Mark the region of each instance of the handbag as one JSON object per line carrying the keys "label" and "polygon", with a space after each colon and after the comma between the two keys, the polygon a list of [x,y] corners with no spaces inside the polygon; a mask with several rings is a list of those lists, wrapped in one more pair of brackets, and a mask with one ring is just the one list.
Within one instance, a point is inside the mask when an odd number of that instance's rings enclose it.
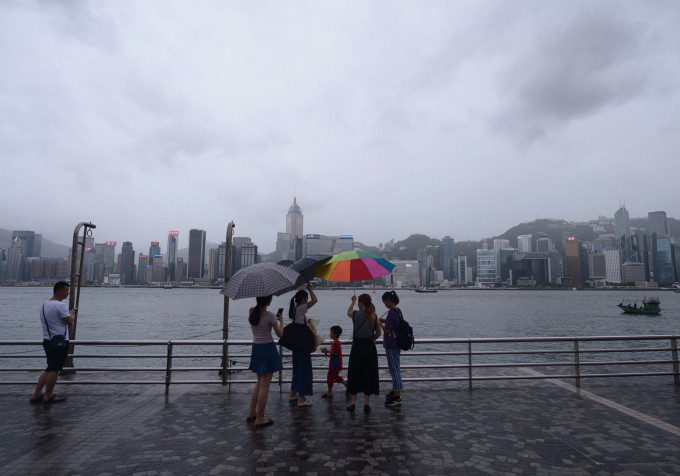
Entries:
{"label": "handbag", "polygon": [[306,316],[304,324],[292,322],[284,327],[282,337],[279,339],[278,344],[292,351],[300,351],[311,352],[316,343],[314,334],[307,324]]}
{"label": "handbag", "polygon": [[42,316],[46,326],[48,334],[50,337],[50,347],[54,350],[62,350],[68,348],[69,342],[65,338],[68,327],[65,331],[63,335],[59,334],[53,336],[50,331],[48,323],[47,323],[44,311],[44,305],[43,303],[42,312]]}

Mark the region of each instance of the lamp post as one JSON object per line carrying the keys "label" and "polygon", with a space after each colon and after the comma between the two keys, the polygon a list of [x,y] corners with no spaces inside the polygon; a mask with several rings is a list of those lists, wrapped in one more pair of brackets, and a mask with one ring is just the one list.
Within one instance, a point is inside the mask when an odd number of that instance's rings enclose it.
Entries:
{"label": "lamp post", "polygon": [[[88,222],[81,222],[74,229],[71,253],[71,265],[70,284],[71,286],[69,300],[69,309],[74,309],[74,322],[69,328],[69,335],[70,339],[76,340],[76,331],[82,272],[84,262],[85,242],[87,237],[92,235],[91,230],[97,226]],[[72,369],[73,365],[73,360],[72,356],[74,349],[72,343],[69,347],[69,356],[65,362],[64,366]],[[82,241],[79,241],[79,230],[83,228]],[[72,373],[74,370],[62,371],[62,373]]]}
{"label": "lamp post", "polygon": [[[220,372],[223,385],[226,385],[226,380],[227,374],[226,369],[228,365],[228,347],[226,343],[229,337],[228,326],[229,298],[225,293],[224,297],[223,312],[223,325],[222,334],[224,342],[223,345],[222,368]],[[227,226],[226,234],[225,247],[224,278],[224,285],[226,285],[231,276],[231,260],[232,246],[233,230],[235,226],[234,222],[230,221]]]}

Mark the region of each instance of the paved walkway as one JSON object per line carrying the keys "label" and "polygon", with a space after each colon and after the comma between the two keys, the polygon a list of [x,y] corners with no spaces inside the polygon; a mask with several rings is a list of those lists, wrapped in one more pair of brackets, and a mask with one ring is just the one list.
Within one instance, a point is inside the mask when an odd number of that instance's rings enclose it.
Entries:
{"label": "paved walkway", "polygon": [[627,474],[680,474],[680,390],[670,377],[620,380],[584,381],[582,392],[566,381],[522,381],[479,384],[472,392],[462,383],[411,384],[400,411],[382,406],[384,397],[374,398],[371,414],[364,414],[360,405],[355,415],[346,412],[344,395],[329,401],[319,398],[324,386],[318,383],[313,407],[298,408],[273,384],[266,412],[276,423],[260,430],[245,422],[250,386],[233,385],[230,392],[220,385],[174,385],[166,398],[163,386],[58,386],[59,393],[67,394],[68,402],[51,405],[29,405],[30,388],[22,385],[0,386],[1,429],[0,474],[43,475],[112,474],[204,475],[216,474],[259,475],[299,474],[316,475],[340,474],[429,475],[473,474]]}

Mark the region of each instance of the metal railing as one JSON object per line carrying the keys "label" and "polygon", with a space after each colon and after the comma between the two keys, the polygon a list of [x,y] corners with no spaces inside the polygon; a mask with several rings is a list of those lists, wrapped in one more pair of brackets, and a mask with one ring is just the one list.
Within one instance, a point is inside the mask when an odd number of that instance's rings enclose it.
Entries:
{"label": "metal railing", "polygon": [[[573,379],[578,388],[583,378],[673,376],[675,385],[680,385],[677,335],[649,335],[645,336],[611,336],[417,339],[414,350],[401,353],[402,380],[409,382],[466,381],[471,390],[475,381],[544,379]],[[119,353],[73,353],[72,358],[79,364],[67,369],[70,378],[60,380],[60,384],[163,384],[167,394],[172,384],[252,384],[256,380],[248,368],[251,340],[131,340],[109,341],[80,340],[71,342],[74,349],[90,351],[117,348]],[[35,384],[35,380],[2,379],[6,375],[14,376],[44,370],[40,367],[6,365],[13,361],[45,360],[41,341],[0,341],[0,386],[9,385]],[[280,348],[284,366],[277,379],[280,387],[290,382],[291,353]],[[144,373],[144,379],[113,380],[109,377],[111,373]],[[98,359],[114,364],[109,366],[79,366]],[[137,363],[156,361],[156,365],[136,366],[120,365],[130,359]],[[177,379],[177,374],[200,373],[199,378]],[[312,369],[318,373],[327,370],[326,365],[315,365]],[[152,352],[138,353],[138,348],[147,348]],[[323,354],[315,353],[313,359],[323,359]],[[348,350],[352,341],[342,341]],[[322,378],[314,378],[315,383],[326,382]],[[177,364],[188,361],[190,365],[182,366]],[[230,353],[236,348],[244,351]],[[391,381],[388,376],[380,381]]]}

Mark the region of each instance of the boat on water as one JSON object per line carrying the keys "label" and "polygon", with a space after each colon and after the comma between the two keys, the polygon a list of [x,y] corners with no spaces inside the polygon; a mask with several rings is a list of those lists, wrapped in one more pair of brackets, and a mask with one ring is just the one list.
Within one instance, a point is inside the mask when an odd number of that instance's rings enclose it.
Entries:
{"label": "boat on water", "polygon": [[661,311],[659,297],[654,298],[644,298],[641,305],[639,307],[636,301],[629,301],[625,300],[620,302],[617,306],[626,314],[651,315],[658,315]]}
{"label": "boat on water", "polygon": [[436,289],[428,288],[422,286],[415,289],[415,292],[420,293],[436,293],[437,291]]}

